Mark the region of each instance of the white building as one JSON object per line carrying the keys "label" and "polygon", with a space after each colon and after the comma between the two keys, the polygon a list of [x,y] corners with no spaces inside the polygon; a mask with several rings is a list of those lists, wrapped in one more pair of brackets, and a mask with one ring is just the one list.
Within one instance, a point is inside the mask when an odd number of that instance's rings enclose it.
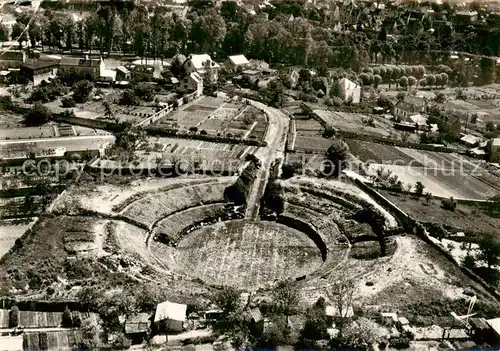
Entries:
{"label": "white building", "polygon": [[198,73],[194,72],[189,75],[190,76],[185,76],[181,83],[180,87],[182,91],[196,91],[196,95],[198,96],[202,95],[203,91],[203,79]]}
{"label": "white building", "polygon": [[157,305],[156,312],[154,318],[154,323],[165,321],[168,331],[183,331],[183,324],[186,320],[187,305],[183,304],[174,303],[169,301],[165,301]]}
{"label": "white building", "polygon": [[234,56],[229,56],[228,60],[225,63],[226,67],[230,69],[235,69],[239,67],[246,68],[249,64],[249,62],[247,58],[243,55],[232,55]]}
{"label": "white building", "polygon": [[361,86],[353,82],[346,78],[342,78],[339,82],[340,93],[340,97],[346,102],[351,101],[352,104],[358,104],[360,103],[361,93]]}
{"label": "white building", "polygon": [[219,73],[220,66],[214,61],[211,58],[208,54],[191,54],[186,60],[183,65],[188,76],[194,72],[198,73],[205,81],[213,83],[217,81]]}

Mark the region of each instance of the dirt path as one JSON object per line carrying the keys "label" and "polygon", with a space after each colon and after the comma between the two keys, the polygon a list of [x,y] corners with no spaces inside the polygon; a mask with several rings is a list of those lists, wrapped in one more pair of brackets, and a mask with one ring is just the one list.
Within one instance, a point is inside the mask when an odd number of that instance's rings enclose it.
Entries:
{"label": "dirt path", "polygon": [[251,220],[256,220],[259,212],[260,200],[265,190],[271,166],[274,160],[284,156],[284,150],[285,144],[283,135],[288,127],[288,118],[284,113],[279,110],[254,101],[250,101],[251,105],[264,111],[268,115],[269,123],[267,133],[265,139],[267,146],[258,150],[255,155],[260,159],[262,163],[252,187],[247,203],[247,208],[245,218]]}

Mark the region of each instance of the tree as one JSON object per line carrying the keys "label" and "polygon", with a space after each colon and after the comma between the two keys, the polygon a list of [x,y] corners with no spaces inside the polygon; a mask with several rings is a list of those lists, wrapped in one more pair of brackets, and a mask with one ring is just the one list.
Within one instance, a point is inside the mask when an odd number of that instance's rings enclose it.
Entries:
{"label": "tree", "polygon": [[430,74],[426,76],[426,85],[431,86],[435,84],[436,82],[436,76],[432,74]]}
{"label": "tree", "polygon": [[378,88],[379,85],[382,81],[382,77],[379,75],[377,74],[373,76],[373,83],[375,88]]}
{"label": "tree", "polygon": [[225,286],[220,290],[219,290],[213,295],[211,299],[213,303],[214,303],[221,309],[223,314],[229,314],[234,312],[238,310],[240,305],[240,291],[234,287],[230,286]]}
{"label": "tree", "polygon": [[409,81],[407,77],[405,76],[404,76],[399,79],[399,84],[404,88],[406,88],[408,85]]}
{"label": "tree", "polygon": [[326,158],[329,162],[328,164],[330,168],[326,170],[331,172],[335,175],[339,175],[342,169],[344,169],[346,165],[345,162],[348,158],[349,152],[349,148],[347,144],[343,140],[339,139],[334,139],[332,143],[328,149],[326,153]]}
{"label": "tree", "polygon": [[72,314],[68,306],[66,306],[64,311],[63,313],[62,322],[62,326],[67,328],[71,328],[73,325]]}
{"label": "tree", "polygon": [[92,92],[94,86],[93,85],[89,80],[83,80],[76,82],[73,86],[72,91],[73,89],[73,98],[76,102],[81,103],[86,102],[89,98]]}
{"label": "tree", "polygon": [[95,321],[90,318],[85,318],[82,322],[80,329],[82,336],[81,343],[80,347],[85,350],[94,350],[98,347],[99,343],[99,331],[100,333],[99,327]]}
{"label": "tree", "polygon": [[104,116],[109,119],[110,119],[114,118],[115,114],[113,110],[112,106],[110,102],[106,100],[103,101],[103,106],[105,110]]}
{"label": "tree", "polygon": [[46,123],[52,119],[52,113],[45,106],[40,103],[36,102],[33,108],[28,111],[24,116],[24,121],[25,125],[30,126],[37,126],[42,125]]}
{"label": "tree", "polygon": [[441,85],[444,87],[446,85],[447,85],[449,79],[448,74],[443,72],[443,73],[440,74],[441,81]]}
{"label": "tree", "polygon": [[434,198],[431,192],[426,192],[425,195],[425,200],[427,204],[430,204]]}
{"label": "tree", "polygon": [[19,309],[16,305],[12,306],[9,312],[9,328],[15,328],[19,326]]}
{"label": "tree", "polygon": [[439,91],[435,93],[435,98],[434,98],[436,102],[441,103],[447,102],[446,101],[446,96],[443,92]]}
{"label": "tree", "polygon": [[462,265],[467,268],[471,270],[475,269],[476,266],[476,262],[474,257],[468,253],[464,257],[462,261]]}
{"label": "tree", "polygon": [[424,192],[425,187],[422,182],[418,181],[417,181],[415,185],[415,191],[414,193],[415,195],[420,197],[421,196],[425,193]]}
{"label": "tree", "polygon": [[354,349],[369,350],[372,346],[372,345],[380,343],[382,339],[378,332],[379,327],[376,323],[365,317],[360,317],[345,327],[338,339],[334,339],[332,346],[336,346],[342,349],[348,348],[349,349]]}
{"label": "tree", "polygon": [[62,107],[67,108],[71,108],[76,106],[76,104],[75,100],[71,97],[63,97],[61,100]]}
{"label": "tree", "polygon": [[307,312],[306,321],[303,328],[301,332],[301,338],[307,340],[317,340],[328,339],[327,329],[330,325],[328,316],[326,314],[325,308],[319,304],[319,306],[314,306]]}
{"label": "tree", "polygon": [[297,288],[289,281],[285,280],[280,282],[274,290],[273,293],[273,302],[276,312],[284,314],[287,319],[287,323],[289,317],[297,312],[300,299]]}
{"label": "tree", "polygon": [[120,104],[118,105],[139,105],[140,102],[134,91],[130,89],[128,89],[123,92],[121,97],[118,103]]}
{"label": "tree", "polygon": [[493,132],[495,130],[495,126],[493,122],[492,121],[488,121],[486,124],[485,129],[486,127],[486,131],[491,132]]}
{"label": "tree", "polygon": [[409,76],[408,79],[408,84],[410,88],[413,86],[415,86],[417,82],[416,78],[412,76]]}
{"label": "tree", "polygon": [[478,243],[480,252],[477,258],[487,264],[488,268],[490,268],[495,265],[497,265],[500,261],[500,244],[496,240],[494,234],[490,233],[482,236]]}

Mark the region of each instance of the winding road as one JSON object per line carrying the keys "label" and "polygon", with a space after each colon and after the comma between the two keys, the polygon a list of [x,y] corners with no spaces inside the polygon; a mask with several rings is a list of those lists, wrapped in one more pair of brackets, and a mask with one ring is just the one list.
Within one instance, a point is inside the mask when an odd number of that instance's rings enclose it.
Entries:
{"label": "winding road", "polygon": [[285,152],[286,136],[290,119],[282,112],[279,109],[273,108],[259,102],[248,100],[251,105],[265,112],[268,117],[268,127],[265,139],[267,146],[259,149],[255,155],[261,162],[261,166],[251,188],[247,203],[247,207],[245,215],[246,219],[254,221],[258,219],[260,200],[264,193],[269,176],[270,169],[273,161],[280,158],[283,160]]}

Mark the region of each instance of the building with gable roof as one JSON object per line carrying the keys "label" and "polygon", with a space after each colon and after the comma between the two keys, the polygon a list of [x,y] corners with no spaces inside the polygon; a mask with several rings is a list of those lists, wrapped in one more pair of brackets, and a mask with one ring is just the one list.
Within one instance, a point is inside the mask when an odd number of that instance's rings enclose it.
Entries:
{"label": "building with gable roof", "polygon": [[234,56],[229,56],[228,60],[225,62],[225,66],[230,69],[235,69],[239,67],[246,68],[249,64],[249,60],[243,55],[232,55]]}
{"label": "building with gable roof", "polygon": [[350,101],[353,104],[359,104],[361,99],[361,89],[360,85],[346,78],[343,78],[339,81],[340,97],[346,102]]}
{"label": "building with gable roof", "polygon": [[206,54],[191,54],[186,60],[183,65],[188,76],[194,72],[198,73],[205,81],[212,83],[216,82],[218,79],[220,67],[216,62],[211,59],[210,55]]}

